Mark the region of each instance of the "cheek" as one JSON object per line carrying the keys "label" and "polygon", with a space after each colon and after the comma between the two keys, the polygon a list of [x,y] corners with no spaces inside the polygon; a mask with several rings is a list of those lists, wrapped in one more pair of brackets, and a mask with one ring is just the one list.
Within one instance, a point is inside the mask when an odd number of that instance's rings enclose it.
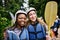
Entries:
{"label": "cheek", "polygon": [[32,18],[32,16],[29,16],[29,18]]}
{"label": "cheek", "polygon": [[18,18],[17,23],[20,24],[21,22],[20,18],[19,20]]}
{"label": "cheek", "polygon": [[22,20],[19,19],[16,21],[20,22]]}
{"label": "cheek", "polygon": [[33,17],[31,16],[29,16],[30,21]]}

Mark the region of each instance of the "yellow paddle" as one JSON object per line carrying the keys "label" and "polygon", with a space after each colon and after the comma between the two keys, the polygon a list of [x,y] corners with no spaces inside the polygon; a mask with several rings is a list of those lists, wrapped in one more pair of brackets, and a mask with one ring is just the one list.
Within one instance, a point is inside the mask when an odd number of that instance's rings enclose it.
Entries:
{"label": "yellow paddle", "polygon": [[58,8],[57,2],[53,1],[51,1],[46,4],[45,13],[44,18],[45,16],[45,20],[48,26],[49,35],[50,35],[50,31],[51,33],[50,28],[54,22],[56,18],[57,14],[57,6]]}

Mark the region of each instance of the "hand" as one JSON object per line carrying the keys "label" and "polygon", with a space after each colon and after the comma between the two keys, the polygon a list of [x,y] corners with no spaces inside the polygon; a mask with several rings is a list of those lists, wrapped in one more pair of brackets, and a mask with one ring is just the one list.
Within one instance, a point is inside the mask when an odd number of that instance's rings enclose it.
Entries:
{"label": "hand", "polygon": [[58,30],[56,29],[58,28],[54,28],[54,31]]}
{"label": "hand", "polygon": [[48,35],[46,35],[46,40],[51,40],[51,37]]}

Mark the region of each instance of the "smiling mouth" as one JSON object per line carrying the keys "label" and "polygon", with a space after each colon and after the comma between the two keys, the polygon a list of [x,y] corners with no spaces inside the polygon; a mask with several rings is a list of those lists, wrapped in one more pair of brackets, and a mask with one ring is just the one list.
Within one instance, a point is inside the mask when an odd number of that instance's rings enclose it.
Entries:
{"label": "smiling mouth", "polygon": [[21,22],[19,23],[24,24],[26,22]]}

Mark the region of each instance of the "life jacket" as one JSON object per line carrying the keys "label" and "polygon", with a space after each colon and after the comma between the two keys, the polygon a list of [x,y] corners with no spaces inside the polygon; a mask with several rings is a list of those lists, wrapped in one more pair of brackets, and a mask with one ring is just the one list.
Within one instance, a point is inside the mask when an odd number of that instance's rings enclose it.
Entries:
{"label": "life jacket", "polygon": [[29,37],[28,32],[26,28],[22,29],[22,31],[18,37],[15,32],[12,30],[7,30],[8,36],[9,39],[7,40],[29,40]]}
{"label": "life jacket", "polygon": [[59,18],[58,23],[60,26],[60,20]]}
{"label": "life jacket", "polygon": [[46,39],[46,34],[44,28],[44,26],[39,23],[37,23],[37,25],[36,23],[34,27],[31,23],[28,27],[29,37],[30,40],[46,40],[45,37]]}
{"label": "life jacket", "polygon": [[54,23],[54,27],[57,27],[58,29],[59,23],[57,19]]}

